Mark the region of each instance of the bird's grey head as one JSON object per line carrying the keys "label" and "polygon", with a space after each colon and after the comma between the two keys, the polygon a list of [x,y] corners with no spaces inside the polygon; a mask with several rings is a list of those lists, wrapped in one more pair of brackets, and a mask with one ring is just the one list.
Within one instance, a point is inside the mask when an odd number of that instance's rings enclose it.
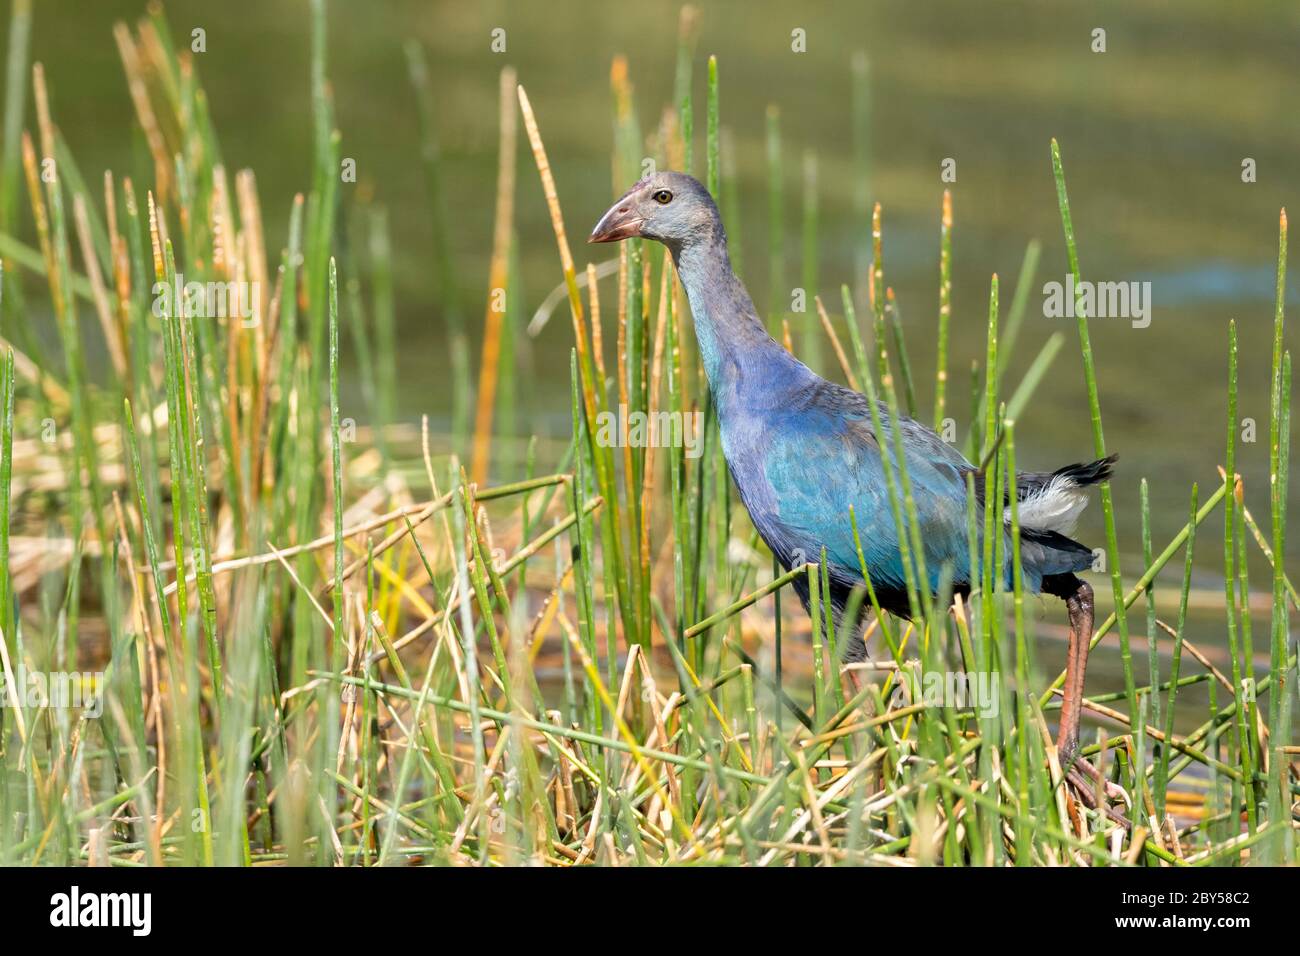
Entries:
{"label": "bird's grey head", "polygon": [[675,252],[692,243],[725,238],[717,208],[707,189],[694,178],[684,173],[665,171],[655,173],[640,180],[605,213],[591,233],[588,242],[611,242],[639,236],[659,241]]}

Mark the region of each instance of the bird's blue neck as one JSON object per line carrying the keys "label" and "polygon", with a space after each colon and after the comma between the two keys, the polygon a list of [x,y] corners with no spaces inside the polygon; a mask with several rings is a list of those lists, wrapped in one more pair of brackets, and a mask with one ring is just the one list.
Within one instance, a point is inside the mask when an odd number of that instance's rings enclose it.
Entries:
{"label": "bird's blue neck", "polygon": [[770,336],[758,316],[748,292],[731,268],[724,235],[715,234],[705,239],[670,248],[692,311],[699,350],[714,402],[721,415],[740,398],[756,398],[752,387],[766,381],[770,394],[780,391],[774,386],[797,375],[801,364]]}

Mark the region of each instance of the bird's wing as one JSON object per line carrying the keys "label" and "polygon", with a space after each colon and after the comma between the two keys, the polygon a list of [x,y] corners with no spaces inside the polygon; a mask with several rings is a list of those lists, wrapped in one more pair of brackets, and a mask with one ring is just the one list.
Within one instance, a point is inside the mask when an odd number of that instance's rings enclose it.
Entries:
{"label": "bird's wing", "polygon": [[[863,551],[873,582],[903,588],[905,580],[882,454],[883,443],[892,462],[895,458],[890,415],[882,405],[878,405],[886,442],[881,442],[876,435],[867,398],[826,381],[807,391],[777,422],[769,438],[764,470],[778,511],[774,521],[783,545],[800,552],[791,560],[817,560],[824,545],[833,572],[847,582],[861,579],[848,508],[853,507]],[[899,424],[931,587],[936,588],[944,562],[951,562],[956,582],[968,580],[965,473],[974,466],[931,430],[902,415]]]}

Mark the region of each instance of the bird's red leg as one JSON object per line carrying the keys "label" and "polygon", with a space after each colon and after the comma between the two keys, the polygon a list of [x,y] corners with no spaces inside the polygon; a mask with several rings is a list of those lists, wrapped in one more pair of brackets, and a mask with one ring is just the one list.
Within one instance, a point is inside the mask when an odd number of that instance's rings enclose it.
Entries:
{"label": "bird's red leg", "polygon": [[[1079,726],[1087,661],[1093,631],[1094,613],[1094,595],[1091,586],[1080,580],[1076,591],[1066,598],[1069,627],[1066,674],[1057,743],[1058,756],[1067,779],[1090,807],[1097,807],[1096,789],[1092,781],[1100,781],[1104,794],[1111,799],[1127,799],[1123,791],[1109,781],[1089,762],[1079,757]],[[1106,808],[1107,814],[1118,822],[1128,824],[1125,819]]]}
{"label": "bird's red leg", "polygon": [[1094,606],[1093,589],[1086,582],[1080,581],[1075,592],[1066,599],[1069,622],[1069,632],[1066,673],[1057,747],[1063,766],[1071,764],[1077,756],[1081,705],[1087,661],[1093,628]]}

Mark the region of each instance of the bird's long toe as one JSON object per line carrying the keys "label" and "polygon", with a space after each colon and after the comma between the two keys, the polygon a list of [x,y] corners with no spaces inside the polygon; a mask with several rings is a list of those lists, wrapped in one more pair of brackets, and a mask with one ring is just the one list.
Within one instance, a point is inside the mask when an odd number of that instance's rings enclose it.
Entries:
{"label": "bird's long toe", "polygon": [[1126,791],[1108,779],[1086,759],[1076,758],[1065,771],[1065,781],[1071,792],[1089,808],[1103,812],[1110,819],[1128,829],[1131,825],[1126,816],[1112,807],[1111,803],[1122,803],[1126,810],[1131,808],[1131,801]]}

